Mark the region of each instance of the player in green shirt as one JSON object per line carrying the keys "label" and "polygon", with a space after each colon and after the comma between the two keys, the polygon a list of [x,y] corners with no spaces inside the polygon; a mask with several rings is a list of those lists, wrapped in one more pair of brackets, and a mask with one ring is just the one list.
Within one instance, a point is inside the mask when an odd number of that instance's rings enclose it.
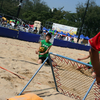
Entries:
{"label": "player in green shirt", "polygon": [[[39,49],[37,50],[36,53],[37,55],[38,53],[39,57],[38,64],[44,63],[43,62],[48,56],[49,51],[52,45],[49,41],[51,38],[51,34],[49,33],[47,34],[46,35],[46,39],[41,41],[40,44],[40,46],[39,47],[40,49],[40,47],[44,47],[44,52],[43,53],[39,52]],[[49,64],[49,60],[47,60],[48,65]]]}

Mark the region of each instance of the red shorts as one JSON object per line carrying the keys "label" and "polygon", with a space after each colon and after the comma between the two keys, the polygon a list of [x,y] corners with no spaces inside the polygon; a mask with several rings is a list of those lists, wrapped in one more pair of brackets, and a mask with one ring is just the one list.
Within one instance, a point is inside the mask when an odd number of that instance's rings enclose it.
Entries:
{"label": "red shorts", "polygon": [[91,44],[91,47],[98,51],[100,51],[100,31],[96,36],[89,40],[90,46]]}

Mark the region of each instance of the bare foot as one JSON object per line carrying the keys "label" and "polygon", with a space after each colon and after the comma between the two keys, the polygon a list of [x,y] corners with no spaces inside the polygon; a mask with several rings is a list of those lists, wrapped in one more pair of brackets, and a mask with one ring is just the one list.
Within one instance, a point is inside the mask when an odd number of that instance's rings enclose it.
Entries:
{"label": "bare foot", "polygon": [[96,73],[94,71],[91,76],[95,79],[96,77]]}

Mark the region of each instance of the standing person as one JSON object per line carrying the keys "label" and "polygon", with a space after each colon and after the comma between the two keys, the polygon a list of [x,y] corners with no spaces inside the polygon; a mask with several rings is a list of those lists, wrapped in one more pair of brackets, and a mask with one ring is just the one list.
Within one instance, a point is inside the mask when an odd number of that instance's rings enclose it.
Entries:
{"label": "standing person", "polygon": [[36,26],[34,29],[34,32],[33,33],[37,34],[38,31]]}
{"label": "standing person", "polygon": [[[35,52],[37,53],[35,54],[39,54],[38,64],[40,64],[44,62],[44,61],[48,56],[49,51],[52,45],[49,41],[51,38],[51,34],[49,33],[47,34],[46,35],[46,39],[41,41],[40,44],[40,46],[39,47],[40,49],[40,47],[44,47],[44,52],[43,53],[39,52],[39,49]],[[47,60],[48,65],[49,64],[49,60]]]}
{"label": "standing person", "polygon": [[50,33],[46,30],[46,33],[44,34],[46,34]]}
{"label": "standing person", "polygon": [[98,85],[100,85],[100,66],[99,55],[98,51],[100,51],[100,31],[96,36],[89,40],[90,46],[91,46],[91,50],[89,50],[90,55],[92,64],[95,72],[96,74],[96,80]]}
{"label": "standing person", "polygon": [[71,42],[71,38],[72,37],[68,36],[68,41]]}
{"label": "standing person", "polygon": [[43,32],[43,38],[45,39],[47,34],[50,33],[46,30],[47,31]]}
{"label": "standing person", "polygon": [[54,38],[57,39],[58,35],[58,31],[56,31],[54,35]]}
{"label": "standing person", "polygon": [[25,32],[29,32],[29,30],[28,26],[25,26]]}
{"label": "standing person", "polygon": [[65,35],[64,41],[68,41],[68,35],[66,33],[66,37]]}
{"label": "standing person", "polygon": [[74,43],[74,38],[73,39],[72,37],[71,42]]}
{"label": "standing person", "polygon": [[15,22],[13,21],[10,23],[13,28],[15,26]]}

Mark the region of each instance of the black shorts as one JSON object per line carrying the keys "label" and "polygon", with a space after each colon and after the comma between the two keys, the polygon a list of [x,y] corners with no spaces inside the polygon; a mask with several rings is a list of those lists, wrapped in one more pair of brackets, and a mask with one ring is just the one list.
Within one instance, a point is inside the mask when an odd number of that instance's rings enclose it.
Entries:
{"label": "black shorts", "polygon": [[[87,66],[89,70],[90,69],[93,67]],[[89,64],[89,63],[90,62],[86,63]]]}
{"label": "black shorts", "polygon": [[[88,69],[92,69],[92,72],[95,72],[93,68],[93,67],[88,66],[87,65]],[[91,63],[86,63],[89,64]]]}
{"label": "black shorts", "polygon": [[[44,57],[40,57],[38,58],[42,60],[42,64],[46,58]],[[48,58],[46,62],[50,65],[49,59]]]}

